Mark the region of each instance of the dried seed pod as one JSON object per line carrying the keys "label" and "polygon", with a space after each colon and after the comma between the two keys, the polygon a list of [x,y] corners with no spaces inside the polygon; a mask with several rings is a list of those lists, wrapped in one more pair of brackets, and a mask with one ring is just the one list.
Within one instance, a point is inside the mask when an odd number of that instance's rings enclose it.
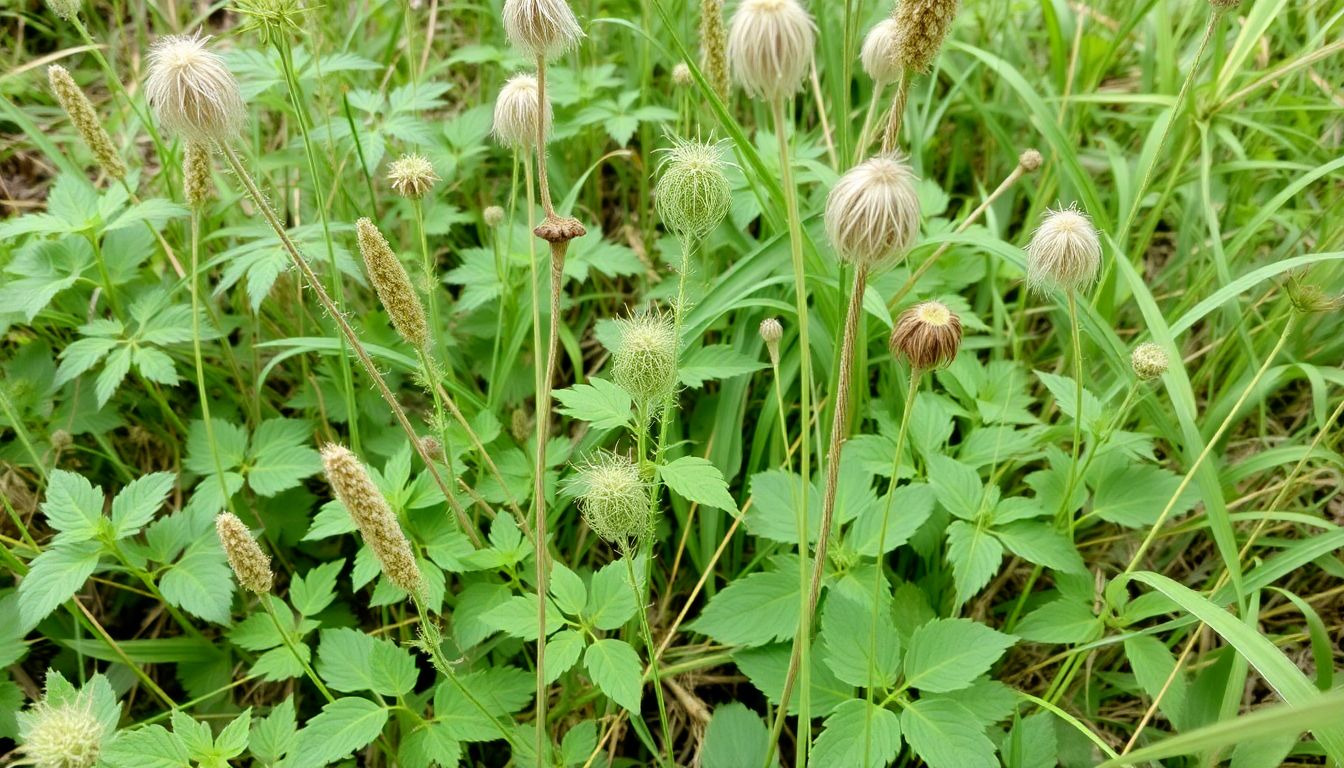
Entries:
{"label": "dried seed pod", "polygon": [[675,145],[666,151],[661,167],[661,174],[655,189],[655,204],[660,217],[667,228],[684,241],[697,242],[704,239],[727,215],[731,206],[731,186],[726,175],[721,145],[690,140],[675,139]]}
{"label": "dried seed pod", "polygon": [[126,176],[127,168],[96,112],[94,106],[66,69],[58,65],[50,65],[48,69],[48,77],[51,90],[75,127],[85,145],[91,150],[97,163],[108,176],[120,180]]}
{"label": "dried seed pod", "polygon": [[766,345],[768,354],[773,366],[779,366],[779,344],[782,338],[783,330],[781,323],[777,318],[772,317],[764,320],[760,323],[759,333]]}
{"label": "dried seed pod", "polygon": [[382,234],[369,218],[360,218],[356,224],[358,244],[372,284],[398,333],[410,344],[417,349],[424,349],[429,343],[429,331],[425,311],[419,296],[416,292],[404,267]]}
{"label": "dried seed pod", "polygon": [[388,179],[394,191],[406,198],[416,200],[421,198],[440,180],[429,160],[421,154],[404,154],[388,165]]}
{"label": "dried seed pod", "polygon": [[[701,13],[699,30],[701,46],[701,66],[706,78],[721,100],[726,101],[729,95],[729,80],[727,60],[727,38],[723,18],[723,0],[701,0],[700,9]],[[691,80],[688,66],[686,71],[687,83]]]}
{"label": "dried seed pod", "polygon": [[576,486],[579,491],[578,505],[585,520],[591,529],[608,542],[622,545],[631,540],[642,540],[652,532],[653,524],[647,483],[641,476],[638,466],[627,456],[603,453],[579,469]]}
{"label": "dried seed pod", "polygon": [[513,45],[530,56],[551,59],[575,47],[584,34],[571,8],[565,0],[506,0],[503,10],[503,18],[506,35]]}
{"label": "dried seed pod", "polygon": [[734,79],[753,97],[769,101],[790,96],[799,90],[812,61],[815,42],[815,25],[811,17],[797,0],[742,0],[731,18],[728,40],[728,58]]}
{"label": "dried seed pod", "polygon": [[531,74],[518,74],[508,80],[497,97],[494,108],[493,133],[501,145],[514,150],[523,151],[534,147],[538,138],[538,119],[542,120],[542,133],[549,137],[553,115],[549,99],[543,104],[539,104],[540,93],[537,79]]}
{"label": "dried seed pod", "polygon": [[1035,149],[1027,149],[1022,152],[1019,157],[1019,164],[1025,172],[1033,172],[1039,169],[1043,162],[1043,158],[1040,152]]}
{"label": "dried seed pod", "polygon": [[212,176],[212,165],[209,147],[201,142],[189,140],[184,151],[184,197],[188,205],[194,208],[202,206],[214,196],[215,192]]}
{"label": "dried seed pod", "polygon": [[336,497],[346,508],[364,540],[376,556],[386,577],[394,584],[412,595],[419,594],[424,584],[409,542],[405,536],[395,515],[360,460],[351,451],[337,444],[328,444],[321,451],[326,476]]}
{"label": "dried seed pod", "polygon": [[1095,281],[1100,267],[1101,249],[1099,235],[1089,218],[1075,207],[1048,211],[1042,223],[1034,233],[1027,247],[1027,282],[1032,291],[1042,294],[1054,285],[1068,292],[1083,289]]}
{"label": "dried seed pod", "polygon": [[915,72],[927,71],[941,48],[958,10],[958,0],[900,0],[892,15],[900,34],[896,48],[896,58],[900,65],[906,69]]}
{"label": "dried seed pod", "polygon": [[920,223],[920,206],[913,172],[900,155],[886,155],[872,158],[854,167],[839,179],[828,195],[825,214],[826,230],[839,258],[844,261],[874,269],[889,267],[901,258],[918,232]]}
{"label": "dried seed pod", "polygon": [[149,74],[145,84],[146,96],[162,126],[170,132],[205,143],[229,141],[237,135],[245,118],[245,106],[236,80],[221,57],[205,48],[208,37],[195,34],[167,37],[160,40],[151,48]]}
{"label": "dried seed pod", "polygon": [[897,57],[900,38],[900,30],[895,20],[889,18],[880,22],[871,29],[865,37],[861,50],[860,58],[864,70],[875,83],[884,84],[895,82],[900,76],[903,70]]}
{"label": "dried seed pod", "polygon": [[231,567],[240,585],[245,589],[257,594],[265,594],[271,592],[273,585],[273,575],[270,564],[270,557],[263,552],[246,527],[237,516],[229,512],[223,512],[216,517],[216,532]]}
{"label": "dried seed pod", "polygon": [[905,358],[916,371],[932,370],[950,364],[958,353],[962,337],[962,327],[959,317],[945,305],[936,301],[925,301],[903,312],[894,326],[889,341],[889,347],[893,355]]}
{"label": "dried seed pod", "polygon": [[618,347],[613,354],[613,380],[640,402],[653,403],[659,402],[675,390],[677,375],[677,340],[672,317],[656,312],[641,312],[629,318],[615,320],[619,333]]}
{"label": "dried seed pod", "polygon": [[419,438],[421,448],[424,454],[429,457],[432,461],[439,462],[444,462],[446,458],[444,447],[441,441],[437,437],[426,435]]}
{"label": "dried seed pod", "polygon": [[1139,379],[1147,381],[1160,377],[1167,371],[1169,364],[1168,355],[1164,349],[1154,342],[1145,342],[1140,344],[1133,350],[1131,358],[1132,368],[1135,374]]}

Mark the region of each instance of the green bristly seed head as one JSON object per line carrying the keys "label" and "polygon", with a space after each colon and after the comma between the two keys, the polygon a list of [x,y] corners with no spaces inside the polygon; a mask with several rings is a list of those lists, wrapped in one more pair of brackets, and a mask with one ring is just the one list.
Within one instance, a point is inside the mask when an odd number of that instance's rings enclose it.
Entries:
{"label": "green bristly seed head", "polygon": [[645,538],[652,530],[653,524],[647,483],[641,476],[638,466],[628,457],[616,454],[602,453],[580,468],[575,483],[579,492],[578,503],[584,519],[592,530],[608,542],[618,544]]}
{"label": "green bristly seed head", "polygon": [[619,331],[619,344],[613,355],[613,380],[637,400],[646,404],[658,402],[672,393],[676,385],[677,341],[672,317],[656,312],[641,312],[627,319],[616,320]]}
{"label": "green bristly seed head", "polygon": [[725,218],[731,207],[731,186],[726,176],[722,150],[719,144],[690,140],[674,139],[674,146],[666,150],[661,167],[661,175],[656,187],[656,208],[665,226],[678,237],[687,242],[697,242],[705,238]]}

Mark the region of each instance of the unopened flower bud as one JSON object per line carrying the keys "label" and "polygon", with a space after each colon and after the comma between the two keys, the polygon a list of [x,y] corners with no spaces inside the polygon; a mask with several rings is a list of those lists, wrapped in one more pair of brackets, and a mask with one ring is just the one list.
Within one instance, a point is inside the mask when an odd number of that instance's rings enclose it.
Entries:
{"label": "unopened flower bud", "polygon": [[653,312],[642,312],[627,319],[615,320],[619,331],[618,347],[613,354],[613,380],[640,402],[651,403],[658,402],[671,394],[676,385],[677,340],[672,319],[664,314]]}
{"label": "unopened flower bud", "polygon": [[1037,149],[1026,149],[1019,156],[1019,164],[1025,172],[1033,172],[1039,169],[1043,162],[1042,154]]}
{"label": "unopened flower bud", "polygon": [[629,457],[604,453],[580,469],[576,483],[579,491],[578,505],[585,520],[591,529],[608,542],[623,545],[629,541],[643,539],[652,532],[653,522],[646,481],[642,478],[638,467]]}
{"label": "unopened flower bud", "polygon": [[1154,342],[1145,342],[1138,345],[1133,351],[1131,357],[1132,368],[1135,374],[1139,379],[1148,381],[1159,377],[1167,371],[1169,364],[1168,356],[1165,350]]}
{"label": "unopened flower bud", "polygon": [[783,330],[781,323],[777,318],[772,317],[764,320],[760,323],[759,333],[766,345],[772,366],[779,366],[779,344],[782,338]]}
{"label": "unopened flower bud", "polygon": [[482,217],[485,224],[490,227],[497,227],[504,222],[506,215],[505,211],[501,206],[493,205],[485,208],[482,213]]}

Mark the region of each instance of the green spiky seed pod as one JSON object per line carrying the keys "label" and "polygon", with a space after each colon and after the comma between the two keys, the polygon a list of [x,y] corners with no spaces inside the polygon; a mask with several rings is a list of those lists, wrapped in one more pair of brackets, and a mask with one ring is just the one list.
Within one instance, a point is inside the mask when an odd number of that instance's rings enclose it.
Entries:
{"label": "green spiky seed pod", "polygon": [[939,52],[958,10],[958,0],[900,0],[892,15],[900,32],[896,50],[897,61],[906,69],[915,72],[926,72]]}
{"label": "green spiky seed pod", "polygon": [[428,324],[423,306],[404,267],[382,234],[369,218],[360,218],[356,225],[359,248],[374,288],[398,333],[410,344],[417,349],[425,349],[429,340]]}
{"label": "green spiky seed pod", "polygon": [[725,165],[720,145],[690,140],[675,139],[675,145],[666,151],[655,191],[656,208],[665,226],[678,237],[687,242],[697,242],[704,239],[725,218],[731,207],[731,187],[724,170]]}
{"label": "green spiky seed pod", "polygon": [[94,106],[66,69],[58,65],[50,65],[48,69],[49,84],[57,100],[69,117],[83,141],[92,152],[100,168],[111,177],[118,180],[125,179],[127,168],[96,112]]}
{"label": "green spiky seed pod", "polygon": [[[699,31],[701,46],[701,66],[707,80],[721,100],[726,103],[729,95],[729,79],[727,59],[727,37],[723,17],[723,0],[701,0],[700,8],[701,12]],[[689,82],[690,74],[688,67],[686,74]]]}
{"label": "green spiky seed pod", "polygon": [[87,687],[72,696],[53,696],[52,677],[55,673],[49,673],[46,697],[26,711],[18,713],[19,739],[24,760],[18,761],[42,768],[91,768],[98,764],[103,744],[111,730],[99,719],[91,689]]}
{"label": "green spiky seed pod", "polygon": [[273,575],[270,564],[270,558],[263,552],[246,527],[237,516],[229,512],[223,512],[216,517],[216,531],[229,563],[240,585],[245,589],[257,594],[265,594],[270,592],[273,586]]}
{"label": "green spiky seed pod", "polygon": [[212,165],[210,151],[206,145],[196,141],[188,141],[184,153],[184,197],[188,205],[193,208],[198,208],[214,197],[215,191],[212,176]]}
{"label": "green spiky seed pod", "polygon": [[618,347],[613,354],[613,380],[637,400],[645,404],[660,402],[674,391],[676,379],[677,338],[672,318],[659,312],[641,312],[627,319],[616,319],[619,335]]}
{"label": "green spiky seed pod", "polygon": [[424,585],[410,545],[400,526],[396,515],[374,483],[363,463],[351,451],[337,444],[327,444],[321,451],[325,474],[337,499],[345,506],[362,537],[377,558],[384,574],[391,582],[411,595],[419,594]]}
{"label": "green spiky seed pod", "polygon": [[1027,282],[1030,289],[1038,294],[1043,293],[1053,286],[1069,291],[1084,289],[1095,281],[1100,267],[1101,249],[1099,234],[1088,217],[1074,206],[1065,209],[1047,211],[1042,223],[1034,233],[1027,247]]}
{"label": "green spiky seed pod", "polygon": [[1140,379],[1146,381],[1160,377],[1168,370],[1169,360],[1167,353],[1160,346],[1153,342],[1143,342],[1133,350],[1131,358],[1132,368],[1136,376]]}
{"label": "green spiky seed pod", "polygon": [[429,160],[421,154],[404,154],[388,166],[388,179],[395,192],[408,199],[417,200],[423,197],[440,180]]}
{"label": "green spiky seed pod", "polygon": [[53,13],[63,20],[70,21],[78,15],[81,5],[79,0],[47,0],[47,5]]}
{"label": "green spiky seed pod", "polygon": [[653,526],[648,485],[641,476],[638,465],[628,457],[604,452],[580,469],[575,485],[579,491],[578,505],[583,516],[590,528],[606,541],[623,546],[632,540],[642,540],[652,532]]}

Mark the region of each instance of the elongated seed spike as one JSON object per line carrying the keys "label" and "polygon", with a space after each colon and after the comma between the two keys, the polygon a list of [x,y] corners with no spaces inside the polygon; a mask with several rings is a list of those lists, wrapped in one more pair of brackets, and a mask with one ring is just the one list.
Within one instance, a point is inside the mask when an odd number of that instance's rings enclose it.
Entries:
{"label": "elongated seed spike", "polygon": [[358,244],[372,284],[398,333],[410,344],[417,349],[425,349],[429,341],[428,324],[423,306],[402,263],[392,250],[386,239],[370,219],[361,217],[356,224]]}
{"label": "elongated seed spike", "polygon": [[361,535],[379,561],[385,576],[394,584],[413,596],[419,594],[423,586],[422,576],[416,563],[410,544],[402,530],[396,516],[374,483],[363,463],[349,450],[337,444],[328,444],[320,451],[326,476],[337,499],[345,506]]}
{"label": "elongated seed spike", "polygon": [[83,91],[75,82],[67,70],[59,65],[50,65],[48,69],[49,84],[57,100],[69,117],[86,146],[91,150],[97,163],[108,176],[118,180],[125,179],[127,168],[91,102]]}
{"label": "elongated seed spike", "polygon": [[231,567],[240,585],[245,589],[257,594],[269,593],[273,586],[273,575],[270,565],[270,558],[263,552],[246,527],[238,517],[229,512],[223,512],[216,517],[216,532]]}
{"label": "elongated seed spike", "polygon": [[188,205],[194,208],[198,208],[210,200],[214,195],[216,190],[213,182],[211,154],[208,146],[195,140],[187,142],[184,152],[184,197]]}
{"label": "elongated seed spike", "polygon": [[913,72],[926,72],[941,49],[958,9],[958,0],[900,0],[892,15],[899,31],[896,49],[896,57],[901,66]]}
{"label": "elongated seed spike", "polygon": [[[729,81],[727,57],[727,37],[723,16],[723,0],[701,0],[700,8],[701,14],[700,18],[701,66],[707,80],[721,100],[726,102],[729,95]],[[688,84],[691,80],[689,68],[687,66],[685,77]]]}

